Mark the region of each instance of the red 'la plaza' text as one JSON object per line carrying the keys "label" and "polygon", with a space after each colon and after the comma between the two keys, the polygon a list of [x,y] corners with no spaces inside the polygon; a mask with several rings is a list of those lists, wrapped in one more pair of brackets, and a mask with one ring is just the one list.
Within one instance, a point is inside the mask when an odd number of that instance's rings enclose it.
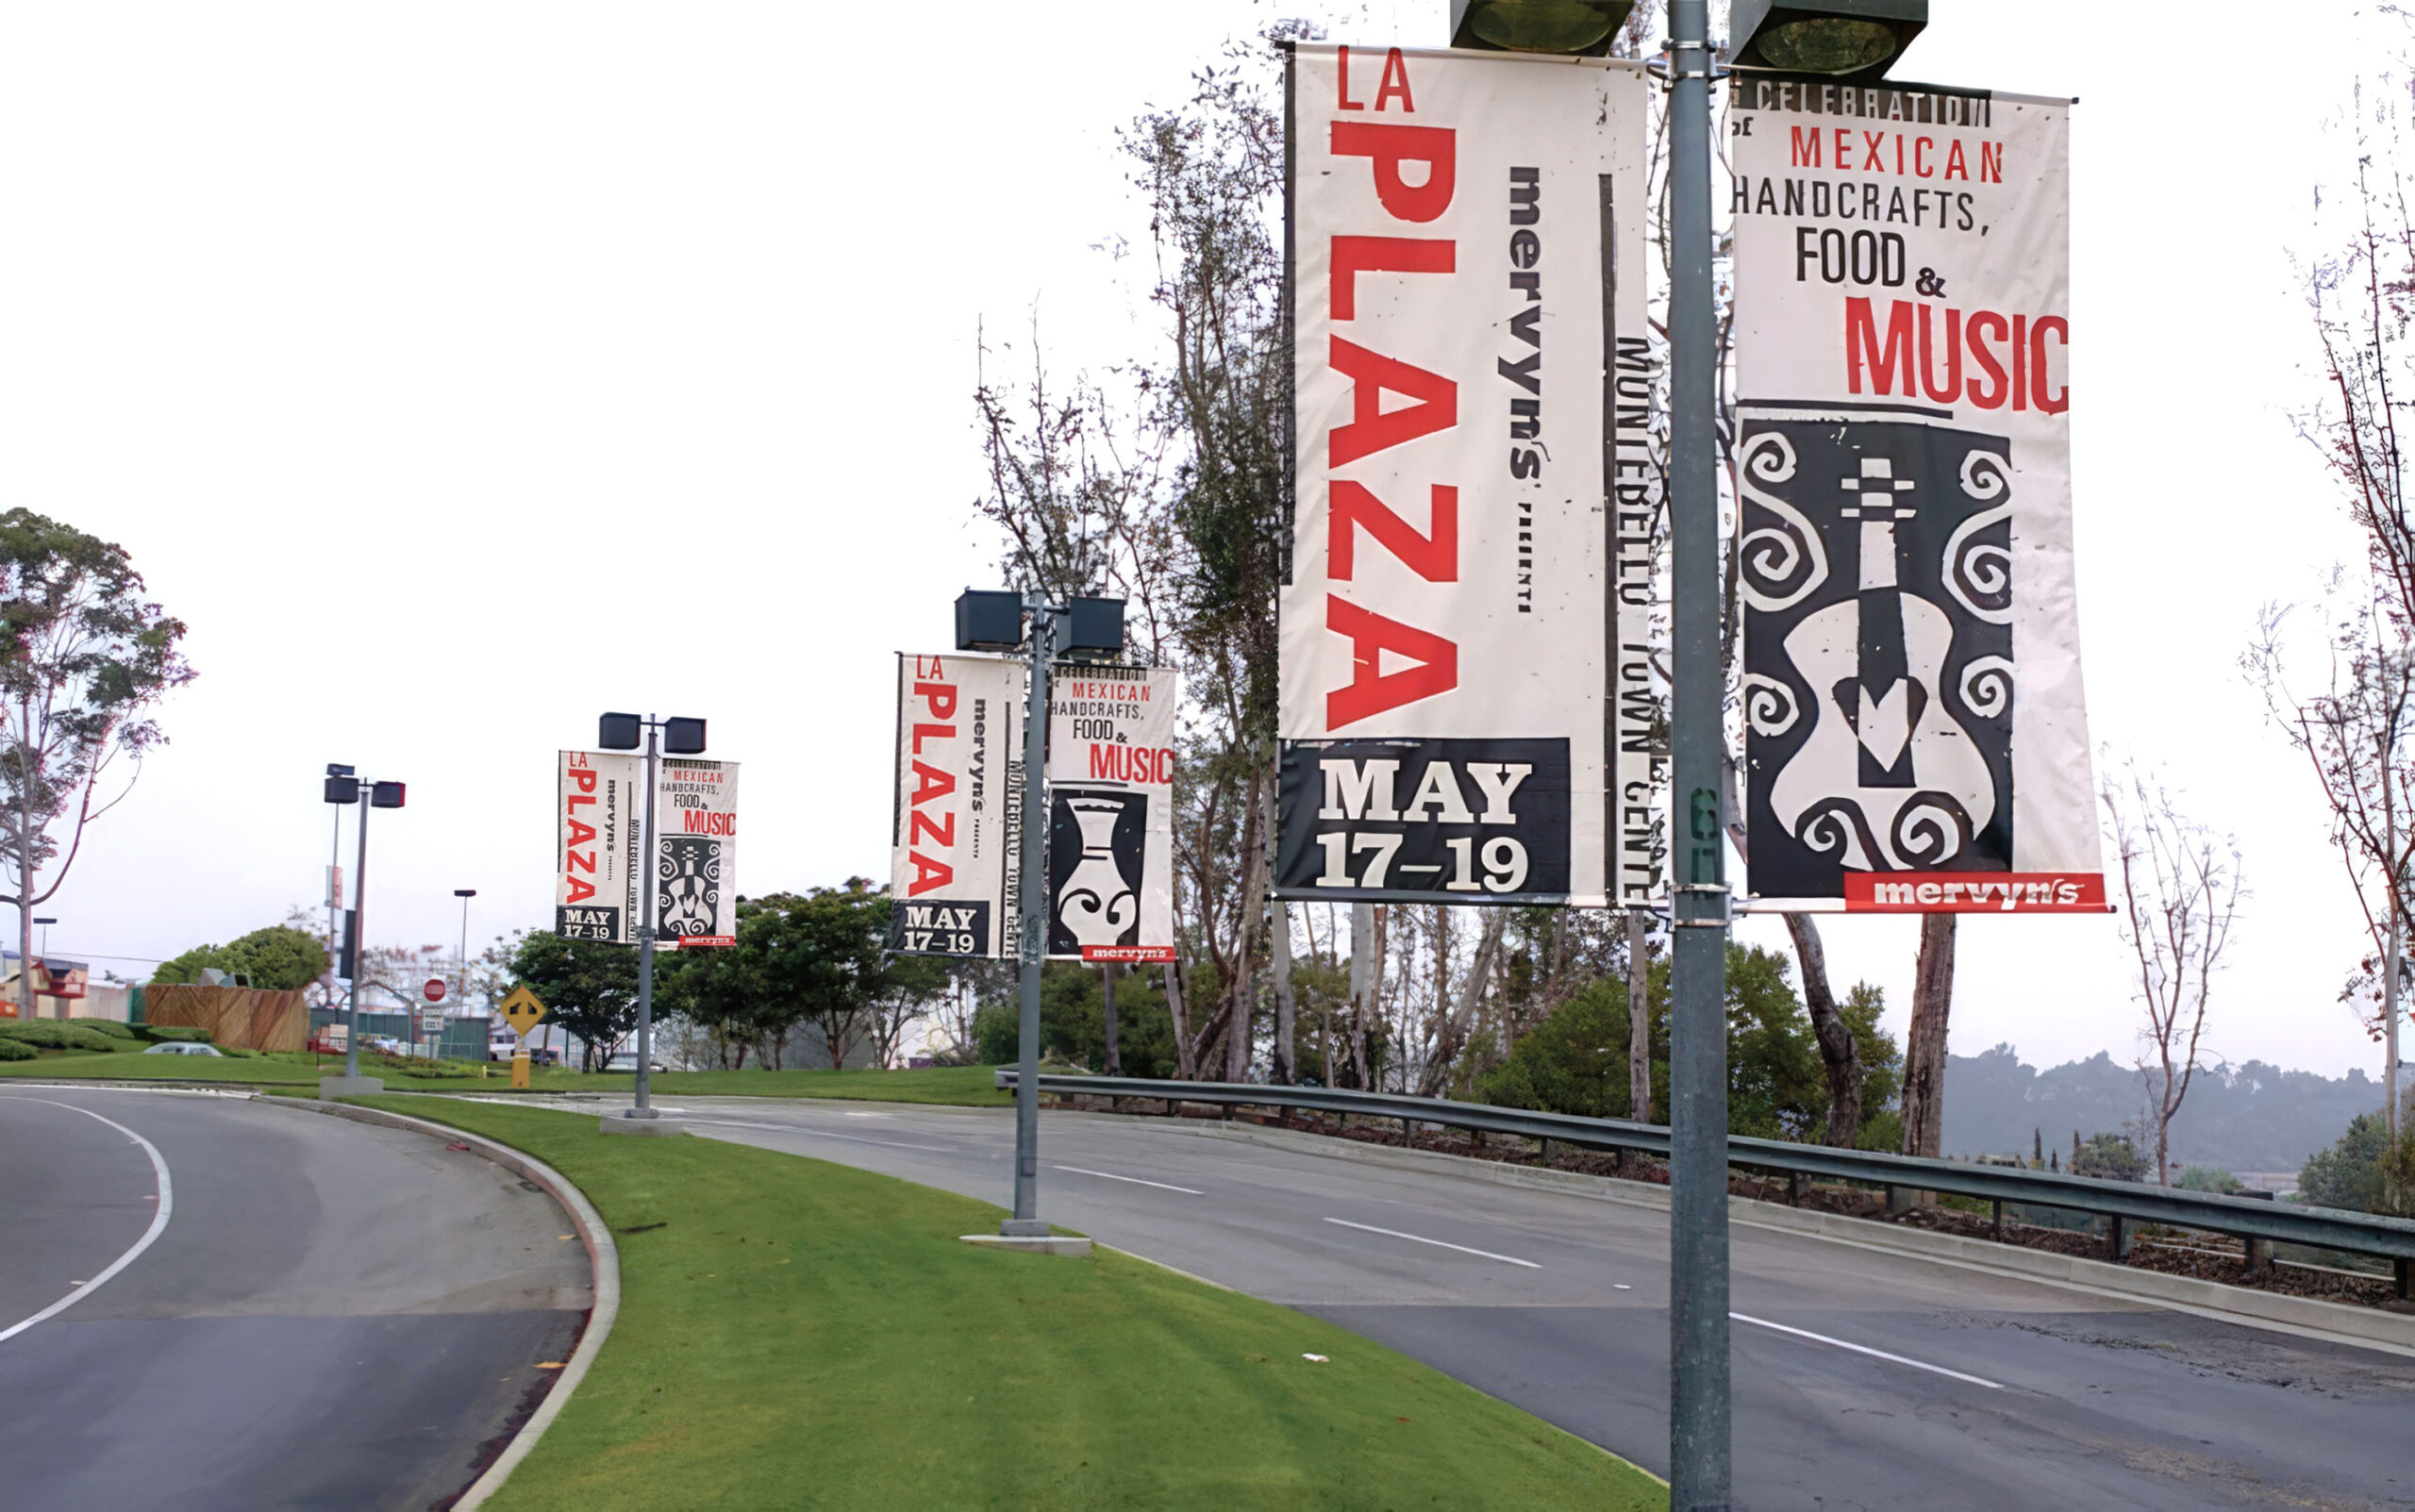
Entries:
{"label": "red 'la plaza' text", "polygon": [[[1446,275],[1457,271],[1454,239],[1386,234],[1333,236],[1329,251],[1329,366],[1352,384],[1351,419],[1326,435],[1328,470],[1337,470],[1457,425],[1457,386],[1453,379],[1345,338],[1338,327],[1357,319],[1357,279],[1364,274]],[[1362,607],[1341,591],[1327,595],[1327,627],[1353,641],[1353,680],[1327,694],[1326,725],[1334,730],[1457,688],[1457,644],[1450,639]],[[1337,118],[1330,122],[1329,152],[1337,159],[1364,158],[1390,232],[1430,224],[1449,208],[1456,191],[1456,134],[1453,129],[1394,121]],[[1351,584],[1358,568],[1359,535],[1429,583],[1458,582],[1457,489],[1453,483],[1428,483],[1428,528],[1421,532],[1365,484],[1335,476],[1329,479],[1326,579],[1334,584]],[[1349,47],[1338,50],[1336,112],[1414,115],[1414,97],[1406,61],[1399,48],[1388,50],[1378,69],[1354,63]],[[1412,664],[1383,673],[1385,654]]]}
{"label": "red 'la plaza' text", "polygon": [[[594,896],[597,889],[592,881],[598,860],[594,846],[599,831],[580,819],[579,809],[596,805],[597,773],[587,763],[585,752],[570,754],[568,770],[575,789],[565,796],[565,835],[562,874],[568,889],[562,906],[575,905]],[[578,873],[588,873],[585,880]]]}
{"label": "red 'la plaza' text", "polygon": [[909,897],[917,897],[953,883],[953,864],[943,857],[927,855],[920,847],[927,840],[934,849],[952,850],[955,845],[956,806],[939,803],[956,792],[957,783],[953,773],[919,760],[925,739],[954,739],[958,732],[954,721],[958,700],[958,686],[947,680],[941,657],[916,657],[912,695],[927,719],[917,717],[910,722],[909,767],[916,785],[909,798],[908,858],[916,873],[907,889]]}

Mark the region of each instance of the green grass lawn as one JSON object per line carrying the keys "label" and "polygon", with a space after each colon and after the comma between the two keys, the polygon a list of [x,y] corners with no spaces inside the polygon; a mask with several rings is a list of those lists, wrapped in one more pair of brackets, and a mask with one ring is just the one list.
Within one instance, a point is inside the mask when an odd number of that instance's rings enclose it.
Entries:
{"label": "green grass lawn", "polygon": [[1094,1260],[988,1253],[956,1236],[995,1230],[1002,1209],[919,1186],[808,1158],[696,1138],[637,1140],[601,1136],[592,1122],[491,1104],[388,1097],[361,1101],[470,1129],[538,1155],[583,1189],[617,1235],[623,1307],[603,1353],[556,1423],[490,1506],[500,1512],[599,1512],[663,1508],[1170,1508],[1174,1509],[1665,1508],[1666,1490],[1637,1469],[1439,1372],[1318,1320],[1103,1251]]}
{"label": "green grass lawn", "polygon": [[[992,1067],[958,1067],[895,1071],[823,1071],[663,1072],[652,1078],[656,1097],[743,1096],[825,1098],[967,1105],[1010,1105],[1012,1096],[996,1088]],[[0,1077],[153,1079],[316,1088],[320,1075],[341,1073],[341,1058],[278,1054],[238,1057],[147,1055],[130,1047],[110,1053],[59,1053],[32,1060],[0,1062]],[[487,1077],[416,1077],[379,1070],[374,1056],[363,1056],[363,1074],[384,1075],[395,1089],[508,1091],[508,1065],[493,1063]],[[627,1093],[635,1087],[633,1073],[585,1073],[558,1068],[536,1068],[531,1076],[535,1091]]]}

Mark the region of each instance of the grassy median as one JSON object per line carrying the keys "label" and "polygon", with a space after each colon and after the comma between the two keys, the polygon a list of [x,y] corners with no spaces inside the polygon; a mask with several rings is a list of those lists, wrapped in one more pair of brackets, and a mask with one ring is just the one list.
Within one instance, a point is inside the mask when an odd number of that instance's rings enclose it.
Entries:
{"label": "grassy median", "polygon": [[[995,1087],[993,1067],[954,1067],[894,1071],[715,1071],[657,1073],[652,1089],[659,1097],[734,1096],[842,1099],[964,1105],[1009,1105],[1012,1098]],[[0,1078],[167,1080],[315,1088],[320,1077],[342,1072],[342,1058],[284,1053],[216,1057],[145,1055],[130,1046],[112,1053],[60,1053],[31,1060],[0,1062]],[[397,1090],[508,1092],[508,1065],[492,1062],[486,1076],[424,1077],[381,1068],[374,1056],[363,1056],[362,1074],[382,1076]],[[535,1068],[531,1079],[536,1092],[628,1093],[634,1087],[633,1072],[585,1073],[561,1068]]]}
{"label": "grassy median", "polygon": [[625,1508],[1661,1508],[1667,1493],[1641,1471],[1524,1413],[1331,1324],[1109,1253],[1086,1260],[990,1253],[958,1241],[960,1233],[995,1232],[1000,1208],[841,1165],[703,1138],[626,1139],[542,1109],[391,1096],[363,1102],[458,1125],[538,1155],[581,1188],[614,1231],[621,1256],[623,1307],[603,1353],[558,1421],[490,1506],[500,1512],[607,1512]]}

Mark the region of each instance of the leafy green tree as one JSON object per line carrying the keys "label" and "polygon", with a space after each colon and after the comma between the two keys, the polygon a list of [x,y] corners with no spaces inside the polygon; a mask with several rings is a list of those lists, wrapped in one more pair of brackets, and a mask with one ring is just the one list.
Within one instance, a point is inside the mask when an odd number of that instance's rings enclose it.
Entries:
{"label": "leafy green tree", "polygon": [[508,968],[518,983],[527,986],[549,1009],[549,1022],[557,1022],[584,1042],[583,1067],[591,1072],[601,1069],[636,1027],[639,977],[637,949],[627,945],[565,939],[546,931],[525,936],[512,953]]}
{"label": "leafy green tree", "polygon": [[205,967],[242,975],[252,987],[275,990],[297,989],[309,986],[327,968],[327,954],[316,936],[285,924],[257,929],[224,945],[200,945],[160,964],[151,979],[156,983],[195,983]]}
{"label": "leafy green tree", "polygon": [[155,984],[191,984],[200,982],[200,972],[206,968],[228,970],[225,947],[214,944],[206,944],[193,947],[161,963],[156,969],[150,980]]}
{"label": "leafy green tree", "polygon": [[[1104,997],[1098,968],[1073,962],[1051,962],[1041,972],[1041,1055],[1094,1071],[1105,1066]],[[1160,980],[1132,973],[1120,977],[1116,989],[1120,1055],[1124,1075],[1163,1079],[1175,1077],[1180,1065]],[[1018,1055],[1019,1004],[1015,983],[1008,978],[978,1007],[974,1023],[976,1055],[983,1064],[1009,1064]]]}
{"label": "leafy green tree", "polygon": [[[9,653],[0,659],[0,874],[9,879],[18,912],[20,956],[31,959],[33,912],[57,893],[76,856],[86,827],[125,795],[100,790],[120,768],[128,786],[143,756],[166,739],[146,709],[194,674],[178,649],[186,627],[144,597],[144,585],[124,548],[19,507],[0,514],[0,641]],[[20,1012],[30,1020],[33,1011],[31,972],[20,977]]]}
{"label": "leafy green tree", "polygon": [[297,990],[313,983],[327,967],[327,955],[318,939],[305,932],[284,925],[273,925],[250,932],[227,943],[223,949],[225,969],[244,975],[253,987],[275,990]]}
{"label": "leafy green tree", "polygon": [[2248,1188],[2229,1171],[2206,1166],[2189,1165],[2174,1183],[2180,1189],[2226,1194],[2240,1193]]}
{"label": "leafy green tree", "polygon": [[2072,1164],[2072,1171],[2078,1175],[2130,1182],[2143,1181],[2149,1173],[2149,1163],[2129,1136],[2119,1134],[2099,1133],[2091,1137],[2076,1150]]}
{"label": "leafy green tree", "polygon": [[[1653,1107],[1632,1112],[1627,1054],[1629,1023],[1626,987],[1612,978],[1596,979],[1516,1042],[1506,1061],[1475,1081],[1475,1099],[1509,1106],[1666,1122],[1668,963],[1664,956],[1648,969],[1647,1004],[1656,1096]],[[1729,1122],[1734,1133],[1797,1139],[1811,1139],[1824,1131],[1829,1099],[1825,1074],[1808,1014],[1789,979],[1790,961],[1782,953],[1730,943],[1726,972],[1730,1084]],[[1862,983],[1839,1008],[1860,1045],[1864,1148],[1874,1136],[1891,1129],[1902,1062],[1898,1046],[1878,1025],[1884,1000],[1878,989]]]}
{"label": "leafy green tree", "polygon": [[2299,1176],[2301,1201],[2316,1205],[2403,1217],[2415,1217],[2415,1128],[2403,1133],[2395,1151],[2390,1145],[2384,1114],[2378,1109],[2357,1116],[2340,1139],[2307,1161]]}

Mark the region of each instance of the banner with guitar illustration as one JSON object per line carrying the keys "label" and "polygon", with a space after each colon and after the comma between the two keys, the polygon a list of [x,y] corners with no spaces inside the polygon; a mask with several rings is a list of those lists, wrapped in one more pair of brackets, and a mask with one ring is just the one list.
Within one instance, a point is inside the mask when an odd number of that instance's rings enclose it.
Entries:
{"label": "banner with guitar illustration", "polygon": [[1734,217],[1748,871],[1751,906],[1889,911],[2102,911],[2106,906],[2077,637],[2069,457],[2068,101],[1829,84],[1757,75],[1733,84],[1730,139]]}

